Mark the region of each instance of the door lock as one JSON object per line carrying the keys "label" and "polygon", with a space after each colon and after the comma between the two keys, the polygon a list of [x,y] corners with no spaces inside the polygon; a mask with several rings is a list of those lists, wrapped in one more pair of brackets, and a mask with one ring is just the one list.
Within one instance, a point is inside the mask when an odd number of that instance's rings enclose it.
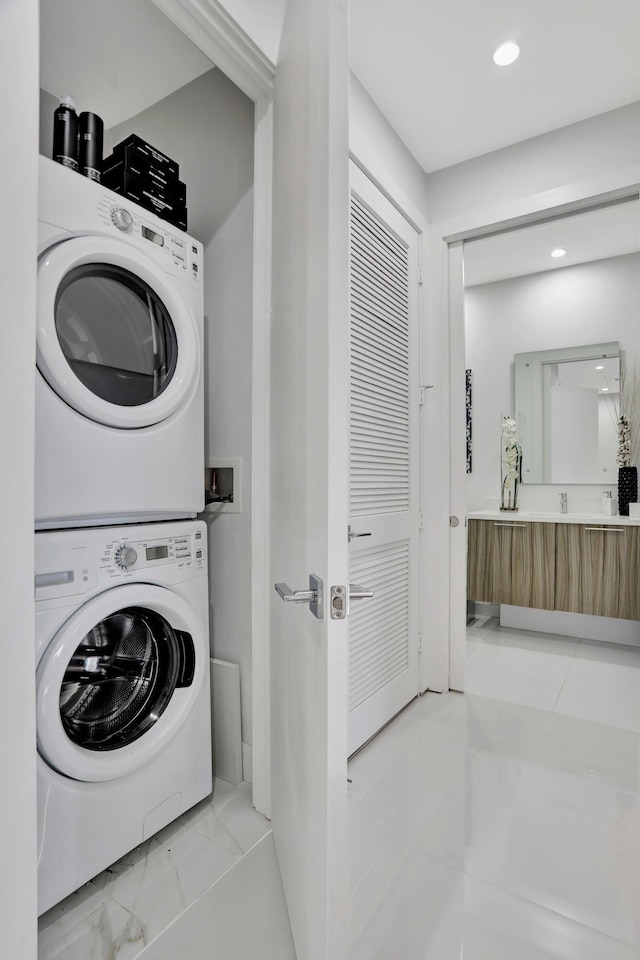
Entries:
{"label": "door lock", "polygon": [[355,584],[350,584],[348,593],[344,586],[339,585],[331,587],[330,596],[330,615],[331,619],[344,619],[349,615],[350,600],[370,598],[374,597],[374,591],[362,586]]}

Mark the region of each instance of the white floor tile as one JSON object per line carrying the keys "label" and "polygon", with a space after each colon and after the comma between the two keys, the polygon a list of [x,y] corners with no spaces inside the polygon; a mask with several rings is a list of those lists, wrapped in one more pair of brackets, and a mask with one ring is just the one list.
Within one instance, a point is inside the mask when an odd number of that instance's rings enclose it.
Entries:
{"label": "white floor tile", "polygon": [[475,669],[480,668],[520,676],[551,681],[563,681],[569,672],[573,659],[572,655],[518,648],[511,645],[484,643],[475,653],[471,667]]}
{"label": "white floor tile", "polygon": [[606,643],[585,639],[581,639],[575,655],[581,659],[612,664],[618,664],[640,668],[640,647],[610,643]]}
{"label": "white floor tile", "polygon": [[498,626],[494,630],[486,634],[486,642],[516,649],[556,655],[573,657],[578,649],[581,641],[577,639],[554,634],[542,633],[514,628]]}
{"label": "white floor tile", "polygon": [[250,784],[242,784],[238,788],[216,779],[213,798],[203,802],[117,862],[45,914],[39,921],[39,960],[133,960],[153,938],[167,927],[243,858],[245,850],[270,831],[269,823],[252,809]]}
{"label": "white floor tile", "polygon": [[559,696],[555,708],[557,712],[607,725],[637,732],[640,731],[640,703],[635,695],[619,695],[613,690],[604,692],[596,687],[588,687],[566,684]]}
{"label": "white floor tile", "polygon": [[175,917],[179,915],[233,866],[240,857],[220,845],[208,840],[189,828],[183,826],[168,833],[164,830],[153,839],[143,860],[116,879],[111,889],[111,897],[142,921],[151,934],[159,934],[166,926],[168,916]]}
{"label": "white floor tile", "polygon": [[548,680],[499,672],[495,670],[476,666],[475,659],[467,666],[467,692],[496,700],[517,703],[545,710],[552,710],[562,687],[562,680]]}
{"label": "white floor tile", "polygon": [[38,950],[39,960],[121,960],[133,960],[150,940],[151,936],[143,923],[120,905],[109,898],[100,898],[100,903],[95,910],[75,923],[71,922],[69,917],[61,914],[56,920],[49,916],[40,922]]}
{"label": "white floor tile", "polygon": [[269,833],[230,871],[144,951],[144,960],[245,960],[296,960],[272,834]]}
{"label": "white floor tile", "polygon": [[503,704],[499,714],[487,731],[487,741],[492,742],[494,738],[503,741],[509,741],[559,756],[582,766],[586,776],[604,779],[618,784],[625,789],[636,792],[640,791],[640,753],[638,737],[634,732],[555,712],[545,712],[517,704]]}
{"label": "white floor tile", "polygon": [[497,628],[493,623],[468,627],[467,694],[428,695],[415,703],[350,762],[349,814],[354,922],[350,960],[485,960],[640,960],[640,823],[639,650]]}
{"label": "white floor tile", "polygon": [[637,793],[624,793],[618,785],[592,778],[571,760],[510,744],[505,750],[500,743],[484,741],[471,759],[467,787],[468,830],[465,868],[469,874],[610,936],[634,944],[640,943],[636,898],[640,887],[640,802]]}
{"label": "white floor tile", "polygon": [[461,878],[435,933],[423,956],[423,960],[510,960],[638,960],[635,949],[543,907],[467,876]]}
{"label": "white floor tile", "polygon": [[[199,834],[231,851],[239,856],[249,851],[251,847],[266,835],[271,829],[269,821],[252,808],[252,785],[245,782],[236,787],[227,784],[228,789],[214,794],[213,803],[204,802],[198,805],[184,817],[184,823]],[[223,781],[215,781],[219,785]]]}

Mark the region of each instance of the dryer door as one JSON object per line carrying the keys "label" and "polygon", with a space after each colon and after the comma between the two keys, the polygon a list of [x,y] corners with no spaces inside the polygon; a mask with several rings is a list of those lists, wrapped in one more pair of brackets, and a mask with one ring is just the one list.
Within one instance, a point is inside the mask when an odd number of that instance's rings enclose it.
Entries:
{"label": "dryer door", "polygon": [[37,727],[38,749],[48,764],[66,776],[83,781],[102,781],[118,778],[136,770],[158,754],[181,727],[207,681],[208,644],[204,625],[190,604],[167,588],[144,584],[128,584],[110,589],[79,608],[59,629],[47,647],[37,669]]}
{"label": "dryer door", "polygon": [[148,255],[123,242],[107,238],[87,237],[70,239],[52,248],[40,260],[38,273],[37,334],[37,361],[40,371],[54,391],[80,414],[100,423],[119,428],[138,428],[161,422],[173,414],[193,394],[200,370],[200,353],[196,320],[178,288]]}

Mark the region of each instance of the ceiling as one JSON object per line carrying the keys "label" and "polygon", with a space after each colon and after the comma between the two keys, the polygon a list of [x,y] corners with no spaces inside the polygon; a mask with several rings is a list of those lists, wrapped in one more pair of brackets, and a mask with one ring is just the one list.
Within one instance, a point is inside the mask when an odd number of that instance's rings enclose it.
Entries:
{"label": "ceiling", "polygon": [[[572,265],[633,253],[640,252],[640,201],[635,199],[629,201],[544,222],[464,243],[464,277],[465,287],[536,273],[565,268]],[[550,253],[557,248],[566,249],[566,255],[558,259],[551,258]]]}
{"label": "ceiling", "polygon": [[[351,0],[351,65],[355,74],[425,171],[431,172],[639,100],[640,72],[637,59],[640,36],[640,2],[634,0],[403,0]],[[506,40],[515,40],[521,47],[521,56],[511,67],[497,67],[492,60],[493,49]]]}
{"label": "ceiling", "polygon": [[[640,99],[640,73],[637,50],[640,37],[640,0],[412,0],[350,0],[351,68],[424,170],[431,172]],[[64,92],[76,96],[78,110],[95,110],[104,120],[107,128],[139,112],[212,67],[206,57],[178,31],[150,0],[63,0],[41,0],[42,86],[57,97]],[[221,0],[223,4],[274,60],[285,0]],[[496,67],[491,60],[494,48],[509,38],[521,44],[521,57],[511,67]],[[153,32],[154,44],[143,42]],[[98,31],[102,42],[94,43]]]}

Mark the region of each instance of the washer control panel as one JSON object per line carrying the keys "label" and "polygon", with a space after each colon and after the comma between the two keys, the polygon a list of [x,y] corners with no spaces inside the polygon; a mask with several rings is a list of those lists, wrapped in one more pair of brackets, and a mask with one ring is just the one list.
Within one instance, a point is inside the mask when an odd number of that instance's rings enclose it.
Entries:
{"label": "washer control panel", "polygon": [[189,571],[201,569],[206,562],[206,550],[202,530],[196,530],[182,536],[140,540],[119,538],[105,542],[98,564],[100,574],[110,579],[120,579],[133,575],[138,575],[141,570],[150,569],[171,564],[178,570]]}

